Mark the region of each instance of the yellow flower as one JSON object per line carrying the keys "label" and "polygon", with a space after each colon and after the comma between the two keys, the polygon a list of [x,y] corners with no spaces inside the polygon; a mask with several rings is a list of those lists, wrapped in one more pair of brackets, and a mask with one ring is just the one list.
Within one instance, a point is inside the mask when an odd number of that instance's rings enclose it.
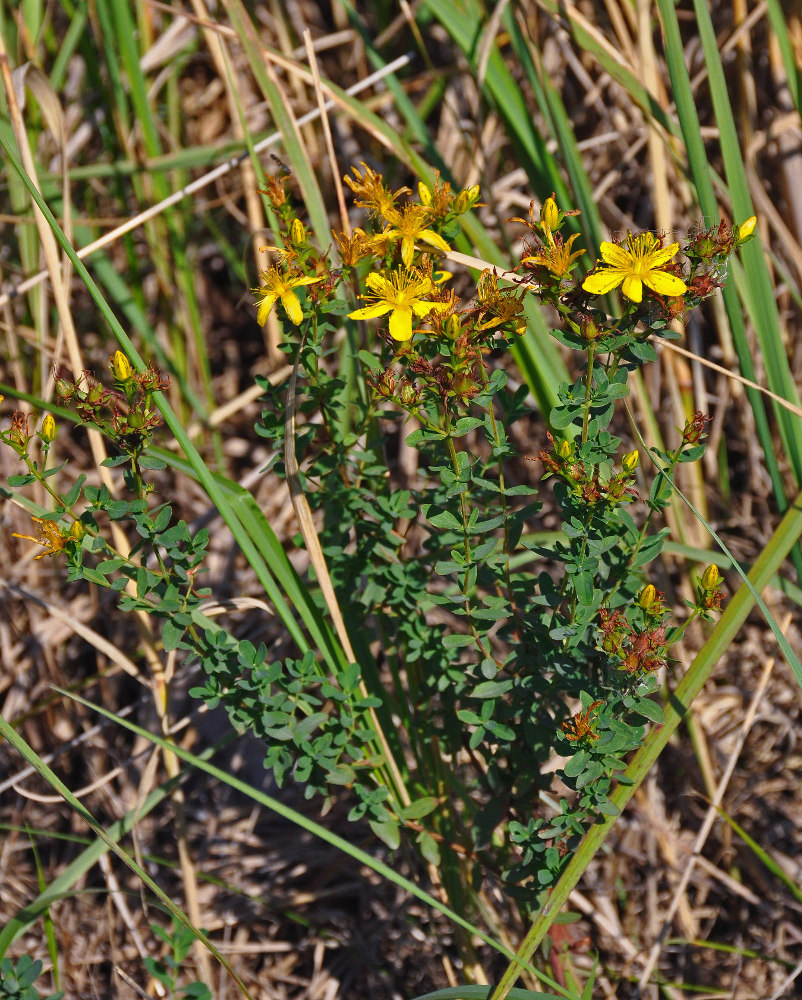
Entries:
{"label": "yellow flower", "polygon": [[629,474],[633,472],[637,467],[639,463],[639,453],[637,449],[633,449],[633,450],[624,455],[622,461],[622,467],[625,472]]}
{"label": "yellow flower", "polygon": [[623,295],[638,304],[642,301],[643,284],[659,295],[678,296],[687,291],[687,286],[682,279],[659,268],[673,258],[680,248],[677,242],[662,248],[652,233],[643,233],[637,236],[627,235],[625,248],[609,242],[601,242],[600,251],[604,268],[586,277],[581,288],[594,295],[604,295],[621,284]]}
{"label": "yellow flower", "polygon": [[404,265],[409,268],[413,260],[415,241],[422,241],[444,252],[449,252],[451,248],[441,236],[427,227],[429,212],[425,206],[412,204],[406,206],[400,211],[394,208],[387,209],[383,214],[393,228],[385,229],[380,235],[389,241],[401,240],[401,254]]}
{"label": "yellow flower", "polygon": [[553,197],[549,197],[542,205],[540,215],[540,221],[542,225],[551,231],[556,231],[559,227],[561,219],[559,210]]}
{"label": "yellow flower", "polygon": [[571,271],[574,261],[585,253],[584,249],[572,253],[571,248],[574,241],[578,238],[578,234],[573,234],[565,243],[559,235],[554,236],[547,226],[548,244],[541,247],[536,254],[522,258],[522,264],[540,265],[545,267],[559,279]]}
{"label": "yellow flower", "polygon": [[303,275],[296,277],[290,277],[281,273],[275,267],[259,272],[265,285],[253,291],[259,298],[257,321],[261,326],[265,323],[277,300],[280,300],[291,322],[296,325],[300,324],[303,318],[303,314],[300,302],[294,290],[295,288],[316,283],[323,279],[319,277],[310,277]]}
{"label": "yellow flower", "polygon": [[43,419],[40,434],[45,443],[50,444],[55,438],[57,434],[57,428],[55,420],[52,414],[47,413]]}
{"label": "yellow flower", "polygon": [[373,297],[377,301],[348,314],[351,319],[366,319],[378,317],[390,313],[389,328],[391,336],[396,340],[403,342],[409,340],[412,335],[412,316],[424,317],[432,310],[444,311],[450,308],[450,303],[425,301],[423,297],[433,293],[435,288],[431,280],[413,269],[394,271],[387,277],[372,271],[366,278],[366,283],[372,294],[363,298]]}
{"label": "yellow flower", "polygon": [[119,382],[125,382],[132,377],[132,368],[129,361],[124,353],[117,349],[111,359],[111,368],[114,378]]}
{"label": "yellow flower", "polygon": [[755,215],[749,218],[738,227],[737,236],[737,242],[740,244],[745,242],[753,235],[757,221]]}
{"label": "yellow flower", "polygon": [[37,517],[32,517],[33,521],[39,523],[38,537],[14,532],[12,536],[34,542],[44,547],[45,551],[34,557],[37,560],[53,555],[57,555],[64,550],[66,543],[70,538],[69,534],[65,536],[57,524],[53,521],[46,521]]}

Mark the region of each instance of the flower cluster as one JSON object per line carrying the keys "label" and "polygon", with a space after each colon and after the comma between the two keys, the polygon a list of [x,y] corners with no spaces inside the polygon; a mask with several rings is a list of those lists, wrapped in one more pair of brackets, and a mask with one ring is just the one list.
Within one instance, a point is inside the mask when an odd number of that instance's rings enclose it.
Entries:
{"label": "flower cluster", "polygon": [[667,641],[666,627],[662,624],[636,627],[628,620],[623,609],[619,608],[613,611],[602,607],[598,614],[598,627],[601,638],[601,648],[619,661],[619,668],[633,675],[640,675],[656,671],[666,665],[665,652]]}
{"label": "flower cluster", "polygon": [[105,387],[91,372],[84,370],[76,380],[62,369],[55,377],[57,394],[62,400],[73,404],[83,421],[94,423],[105,430],[125,454],[138,454],[147,447],[155,430],[162,422],[162,417],[153,400],[153,394],[169,389],[169,377],[165,377],[151,364],[144,372],[135,371],[122,351],[117,350],[108,363],[113,382],[113,388]]}

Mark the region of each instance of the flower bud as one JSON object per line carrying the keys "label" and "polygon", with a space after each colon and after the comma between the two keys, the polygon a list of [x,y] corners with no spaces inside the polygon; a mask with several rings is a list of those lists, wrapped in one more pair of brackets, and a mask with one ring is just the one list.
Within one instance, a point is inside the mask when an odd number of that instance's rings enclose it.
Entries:
{"label": "flower bud", "polygon": [[419,180],[418,185],[418,194],[421,204],[427,207],[431,205],[432,201],[432,193],[430,188],[423,182]]}
{"label": "flower bud", "polygon": [[461,323],[458,314],[451,314],[446,320],[444,326],[445,332],[448,337],[456,340],[460,335],[462,331]]}
{"label": "flower bud", "polygon": [[642,610],[647,611],[650,609],[657,599],[657,592],[655,586],[651,584],[647,584],[642,590],[638,599],[638,605]]}
{"label": "flower bud", "polygon": [[411,406],[417,404],[419,398],[419,394],[413,385],[405,382],[400,388],[399,396],[400,402],[404,405]]}
{"label": "flower bud", "polygon": [[479,185],[475,185],[462,190],[455,199],[453,207],[456,214],[462,214],[469,210],[475,203],[479,196],[480,190]]}
{"label": "flower bud", "polygon": [[746,242],[753,234],[756,226],[756,217],[754,216],[749,218],[738,227],[737,240],[739,244]]}
{"label": "flower bud", "polygon": [[572,445],[568,440],[564,439],[558,443],[556,450],[559,457],[566,460],[570,458],[572,453]]}
{"label": "flower bud", "polygon": [[710,564],[705,569],[702,575],[701,580],[702,588],[706,591],[711,591],[716,589],[723,580],[720,576],[718,567],[714,564]]}
{"label": "flower bud", "polygon": [[69,535],[72,540],[76,542],[80,542],[84,536],[85,532],[84,526],[80,521],[76,520],[71,525],[69,531]]}
{"label": "flower bud", "polygon": [[126,356],[119,348],[115,352],[111,360],[111,367],[114,378],[119,382],[127,382],[132,376],[132,368]]}
{"label": "flower bud", "polygon": [[540,223],[551,231],[555,231],[559,228],[560,222],[560,213],[553,197],[549,197],[542,205],[540,215]]}
{"label": "flower bud", "polygon": [[46,444],[50,444],[55,438],[57,434],[57,428],[55,420],[52,414],[47,413],[43,419],[40,434],[42,439]]}
{"label": "flower bud", "polygon": [[303,244],[306,240],[306,233],[304,225],[298,218],[294,218],[290,228],[290,238],[293,245],[298,246]]}
{"label": "flower bud", "polygon": [[591,317],[584,317],[581,322],[580,327],[582,335],[588,342],[595,341],[599,336],[599,331],[597,325]]}
{"label": "flower bud", "polygon": [[639,454],[637,449],[633,449],[624,456],[622,460],[622,469],[628,474],[632,473],[637,467],[639,463]]}

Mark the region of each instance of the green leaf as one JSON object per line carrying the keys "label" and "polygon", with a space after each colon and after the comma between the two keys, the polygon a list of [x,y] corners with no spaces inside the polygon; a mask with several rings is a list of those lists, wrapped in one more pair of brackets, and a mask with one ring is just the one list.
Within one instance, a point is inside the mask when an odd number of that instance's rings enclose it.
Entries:
{"label": "green leaf", "polygon": [[375,354],[363,349],[358,351],[358,357],[366,367],[373,371],[378,371],[382,370],[382,366]]}
{"label": "green leaf", "polygon": [[659,703],[649,699],[638,699],[635,710],[641,715],[653,722],[657,724],[662,724],[665,720],[665,714],[663,708]]}
{"label": "green leaf", "polygon": [[482,418],[471,416],[463,416],[457,421],[452,430],[452,436],[456,438],[464,435],[479,426],[484,422]]}
{"label": "green leaf", "polygon": [[439,866],[441,862],[441,854],[437,843],[433,836],[427,831],[423,830],[419,834],[416,839],[420,851],[425,860],[430,864],[435,866]]}
{"label": "green leaf", "polygon": [[512,688],[514,683],[512,679],[507,679],[502,681],[489,680],[479,683],[471,692],[471,697],[483,700],[498,697],[505,693]]}
{"label": "green leaf", "polygon": [[456,633],[443,636],[442,640],[442,644],[446,649],[469,646],[473,644],[474,640],[474,636]]}
{"label": "green leaf", "polygon": [[183,627],[178,626],[168,617],[164,622],[162,628],[162,638],[165,651],[170,651],[177,648],[185,631]]}
{"label": "green leaf", "polygon": [[425,506],[423,512],[429,522],[436,527],[444,529],[462,531],[462,523],[450,510],[443,510],[437,513],[433,514],[428,513]]}
{"label": "green leaf", "polygon": [[373,832],[378,837],[392,850],[396,850],[400,845],[400,835],[398,822],[391,818],[379,821],[374,819],[369,820],[369,825]]}
{"label": "green leaf", "polygon": [[409,805],[402,809],[400,814],[403,821],[416,820],[427,815],[437,808],[439,802],[437,798],[433,796],[426,796],[416,800]]}

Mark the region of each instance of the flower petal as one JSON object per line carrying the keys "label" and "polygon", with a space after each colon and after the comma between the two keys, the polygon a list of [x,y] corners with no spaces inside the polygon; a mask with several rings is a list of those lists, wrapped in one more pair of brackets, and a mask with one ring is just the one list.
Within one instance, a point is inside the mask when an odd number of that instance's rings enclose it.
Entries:
{"label": "flower petal", "polygon": [[264,325],[276,301],[277,295],[272,292],[268,292],[263,295],[258,307],[257,319],[258,325]]}
{"label": "flower petal", "polygon": [[633,259],[631,254],[622,248],[611,242],[603,241],[600,245],[600,252],[602,260],[609,265],[623,269],[628,271],[632,270],[633,263]]}
{"label": "flower petal", "polygon": [[679,244],[676,242],[662,249],[654,251],[648,254],[646,261],[649,269],[658,268],[673,258],[679,250]]}
{"label": "flower petal", "polygon": [[625,276],[625,272],[617,268],[608,268],[599,271],[586,277],[582,285],[583,290],[595,295],[604,295],[611,291],[621,283]]}
{"label": "flower petal", "polygon": [[655,292],[662,295],[671,296],[678,296],[684,294],[687,290],[687,286],[682,279],[674,275],[669,274],[663,271],[657,271],[653,270],[643,275],[643,280],[646,285]]}
{"label": "flower petal", "polygon": [[294,278],[287,282],[287,286],[291,288],[309,285],[322,281],[322,277],[308,276],[302,276],[300,277]]}
{"label": "flower petal", "polygon": [[404,342],[410,339],[412,335],[412,310],[407,307],[396,307],[391,314],[389,324],[389,331],[392,338],[398,341]]}
{"label": "flower petal", "polygon": [[384,315],[392,310],[394,307],[391,303],[385,302],[379,302],[356,310],[348,314],[349,318],[361,320],[362,319],[372,319]]}
{"label": "flower petal", "polygon": [[385,293],[389,286],[391,288],[390,282],[382,275],[377,272],[370,272],[366,278],[366,284],[369,289],[376,294],[380,294]]}
{"label": "flower petal", "polygon": [[622,287],[622,291],[625,297],[636,303],[642,302],[643,283],[640,276],[633,274],[629,274],[624,277]]}
{"label": "flower petal", "polygon": [[410,236],[405,235],[402,239],[401,252],[403,264],[408,268],[411,266],[414,254],[414,239]]}
{"label": "flower petal", "polygon": [[303,321],[303,313],[299,299],[295,292],[291,288],[287,288],[280,296],[282,304],[291,322],[297,326]]}
{"label": "flower petal", "polygon": [[440,235],[429,229],[423,229],[418,234],[418,238],[431,245],[445,252],[450,252],[451,248],[447,242]]}

